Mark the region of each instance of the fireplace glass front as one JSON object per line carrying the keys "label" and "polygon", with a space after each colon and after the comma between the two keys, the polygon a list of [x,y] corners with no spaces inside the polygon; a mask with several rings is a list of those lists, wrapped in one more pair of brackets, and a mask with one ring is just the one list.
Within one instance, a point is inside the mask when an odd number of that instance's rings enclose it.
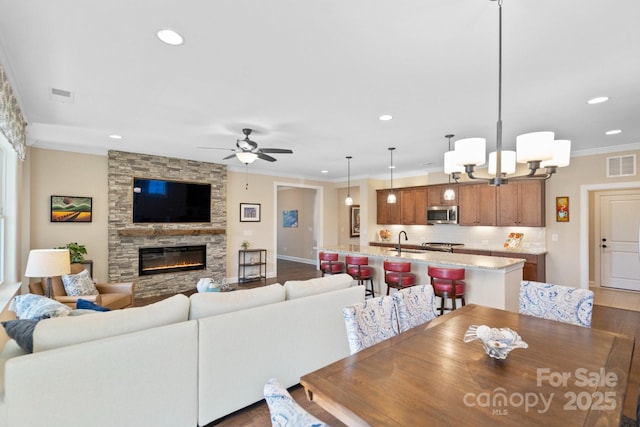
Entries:
{"label": "fireplace glass front", "polygon": [[182,271],[206,269],[206,245],[200,245],[196,246],[139,248],[139,276]]}

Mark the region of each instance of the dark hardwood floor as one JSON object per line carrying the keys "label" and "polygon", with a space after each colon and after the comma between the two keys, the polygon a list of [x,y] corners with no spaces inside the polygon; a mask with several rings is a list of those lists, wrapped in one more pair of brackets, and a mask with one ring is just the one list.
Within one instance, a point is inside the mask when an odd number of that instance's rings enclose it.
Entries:
{"label": "dark hardwood floor", "polygon": [[[640,312],[595,305],[593,310],[592,327],[635,337],[634,354],[632,360],[630,376],[624,408],[624,415],[636,420],[636,406],[640,384]],[[234,426],[244,426],[259,427],[271,425],[268,408],[265,402],[261,401],[210,424],[206,427],[219,426],[225,427]],[[321,276],[320,271],[316,270],[314,265],[282,260],[278,260],[278,278],[267,279],[267,284],[276,283],[283,283],[288,280],[303,280]],[[293,397],[303,408],[331,426],[345,426],[341,422],[314,403],[307,400],[303,388],[299,385],[289,389]],[[240,288],[264,285],[264,282],[244,285],[239,285]],[[136,301],[136,305],[142,305],[150,303],[149,299]]]}

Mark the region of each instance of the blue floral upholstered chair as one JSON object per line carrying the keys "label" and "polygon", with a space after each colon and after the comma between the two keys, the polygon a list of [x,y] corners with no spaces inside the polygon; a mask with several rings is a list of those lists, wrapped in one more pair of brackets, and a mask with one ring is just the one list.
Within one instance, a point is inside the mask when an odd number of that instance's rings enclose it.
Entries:
{"label": "blue floral upholstered chair", "polygon": [[390,296],[371,298],[362,303],[358,303],[344,308],[343,312],[351,354],[354,354],[377,343],[394,336],[400,332],[397,311],[392,297]]}
{"label": "blue floral upholstered chair", "polygon": [[330,427],[304,410],[291,396],[286,389],[276,379],[271,379],[264,385],[264,396],[268,406],[273,427]]}
{"label": "blue floral upholstered chair", "polygon": [[393,294],[393,299],[397,309],[399,326],[400,332],[404,332],[412,328],[423,324],[437,317],[437,313],[435,307],[435,296],[433,287],[429,284],[416,286],[403,289]]}
{"label": "blue floral upholstered chair", "polygon": [[552,284],[529,281],[522,281],[520,286],[519,307],[519,313],[581,326],[586,327],[591,327],[592,312],[593,308],[594,295],[593,291]]}

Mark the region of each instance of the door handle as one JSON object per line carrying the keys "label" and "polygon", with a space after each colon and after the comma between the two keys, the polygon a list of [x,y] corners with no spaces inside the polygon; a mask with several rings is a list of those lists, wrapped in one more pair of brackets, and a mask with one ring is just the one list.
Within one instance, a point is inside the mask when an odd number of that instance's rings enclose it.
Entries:
{"label": "door handle", "polygon": [[607,248],[607,245],[604,244],[600,246],[603,248]]}

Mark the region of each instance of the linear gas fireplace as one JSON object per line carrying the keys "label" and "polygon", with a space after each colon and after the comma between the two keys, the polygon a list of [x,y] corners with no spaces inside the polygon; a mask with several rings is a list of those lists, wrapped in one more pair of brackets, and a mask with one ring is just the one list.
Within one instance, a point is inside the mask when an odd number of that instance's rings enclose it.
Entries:
{"label": "linear gas fireplace", "polygon": [[159,247],[147,248],[139,248],[139,276],[168,273],[180,271],[197,270],[206,269],[206,245],[199,245],[197,246]]}

